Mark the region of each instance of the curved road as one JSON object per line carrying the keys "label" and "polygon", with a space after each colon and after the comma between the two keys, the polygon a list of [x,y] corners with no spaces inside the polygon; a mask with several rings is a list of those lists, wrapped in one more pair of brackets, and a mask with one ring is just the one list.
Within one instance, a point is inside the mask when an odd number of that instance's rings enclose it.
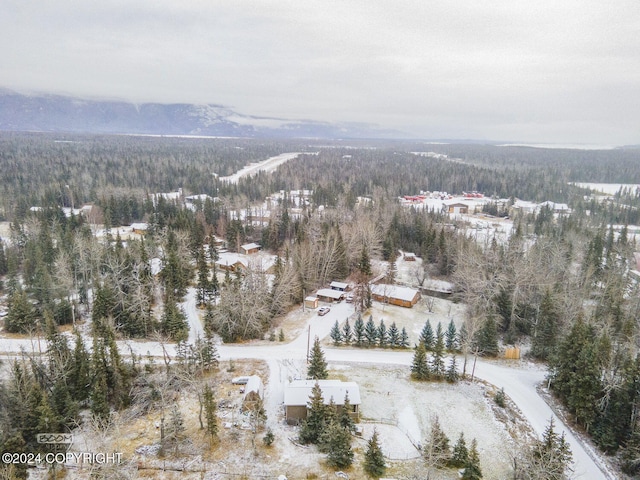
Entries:
{"label": "curved road", "polygon": [[[475,371],[475,376],[496,386],[504,388],[505,392],[516,404],[537,433],[541,435],[550,418],[554,419],[558,433],[564,432],[573,454],[574,478],[590,480],[612,480],[616,477],[608,471],[596,452],[588,452],[588,447],[576,438],[539,395],[535,387],[545,380],[545,371],[540,369],[515,367],[478,359]],[[308,344],[312,344],[316,335],[321,339],[327,336],[336,320],[342,321],[353,313],[353,306],[344,302],[332,306],[328,315],[321,317],[311,311],[303,332],[290,342],[256,346],[247,345],[235,346],[222,345],[218,347],[221,360],[248,358],[266,360],[270,368],[270,380],[268,384],[268,410],[274,411],[282,404],[284,387],[292,375],[301,375],[300,366],[306,357]],[[411,366],[413,356],[411,351],[390,351],[337,348],[324,348],[326,360],[336,362],[357,362]],[[24,348],[28,353],[46,349],[46,343],[42,339],[40,347],[37,340],[22,340],[0,338],[0,353],[14,354]],[[195,289],[190,289],[186,300],[181,304],[188,316],[191,329],[189,339],[191,343],[203,330],[195,300]],[[124,352],[132,351],[142,355],[162,356],[162,346],[157,342],[146,342],[129,341],[120,343]],[[164,346],[169,353],[173,354],[173,343]]]}

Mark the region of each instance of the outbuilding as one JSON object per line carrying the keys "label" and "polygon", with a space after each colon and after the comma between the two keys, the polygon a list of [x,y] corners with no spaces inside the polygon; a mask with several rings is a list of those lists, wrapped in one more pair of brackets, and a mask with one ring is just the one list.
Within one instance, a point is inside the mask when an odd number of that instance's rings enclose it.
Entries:
{"label": "outbuilding", "polygon": [[245,244],[240,247],[240,253],[247,255],[253,254],[258,252],[260,250],[261,246],[255,243],[248,243],[250,244]]}
{"label": "outbuilding", "polygon": [[344,293],[343,291],[327,288],[318,290],[316,294],[319,300],[326,302],[332,303],[335,301],[339,301],[343,299]]}
{"label": "outbuilding", "polygon": [[334,290],[343,291],[347,291],[349,286],[348,283],[334,281],[330,283],[330,288]]}
{"label": "outbuilding", "polygon": [[257,403],[263,399],[263,383],[260,377],[256,375],[248,376],[248,379],[244,387],[243,408],[247,410],[251,410]]}
{"label": "outbuilding", "polygon": [[313,296],[307,296],[304,300],[305,309],[306,308],[314,309],[318,308],[318,304],[319,302],[317,297]]}
{"label": "outbuilding", "polygon": [[308,404],[313,388],[317,382],[322,392],[323,402],[327,406],[332,400],[340,412],[344,404],[345,397],[348,397],[351,408],[349,413],[355,422],[359,421],[359,416],[361,400],[359,386],[354,382],[343,382],[339,380],[293,380],[285,389],[284,395],[285,415],[287,424],[297,424],[307,418]]}

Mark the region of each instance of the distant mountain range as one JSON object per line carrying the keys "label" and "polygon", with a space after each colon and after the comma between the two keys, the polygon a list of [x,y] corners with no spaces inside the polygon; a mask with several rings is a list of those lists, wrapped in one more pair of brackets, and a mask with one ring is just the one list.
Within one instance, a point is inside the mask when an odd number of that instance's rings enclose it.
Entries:
{"label": "distant mountain range", "polygon": [[314,138],[336,139],[341,138],[407,138],[402,132],[380,129],[372,125],[349,123],[336,124],[305,120],[293,120],[245,115],[220,105],[170,104],[153,103],[135,104],[122,101],[89,100],[57,95],[27,95],[0,88],[0,131],[29,131],[120,134],[181,135],[239,137]]}

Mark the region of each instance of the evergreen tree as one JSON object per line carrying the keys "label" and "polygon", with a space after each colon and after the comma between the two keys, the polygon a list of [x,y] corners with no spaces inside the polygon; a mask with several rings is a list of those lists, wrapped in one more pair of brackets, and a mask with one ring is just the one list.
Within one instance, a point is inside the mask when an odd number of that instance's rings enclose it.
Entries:
{"label": "evergreen tree", "polygon": [[73,353],[73,360],[69,377],[69,381],[75,401],[81,402],[87,399],[89,395],[91,382],[90,377],[90,359],[81,336],[77,330],[75,333],[76,338],[75,343],[75,347]]}
{"label": "evergreen tree", "polygon": [[380,323],[377,330],[378,345],[382,348],[384,348],[387,346],[388,342],[387,330],[383,319],[381,319]]}
{"label": "evergreen tree", "polygon": [[325,359],[324,354],[320,346],[319,338],[316,336],[312,350],[308,368],[307,377],[311,379],[326,379],[328,376],[327,367],[327,363]]}
{"label": "evergreen tree", "polygon": [[375,428],[372,436],[367,443],[367,449],[365,453],[365,457],[363,467],[368,476],[374,478],[380,478],[386,472],[386,462],[378,438],[378,434]]}
{"label": "evergreen tree", "polygon": [[475,340],[476,347],[483,355],[496,357],[498,353],[498,340],[497,327],[493,317],[489,316],[478,331]]}
{"label": "evergreen tree", "polygon": [[532,339],[531,350],[531,354],[536,358],[543,360],[547,360],[555,349],[557,338],[560,319],[552,298],[550,290],[546,289],[540,304],[540,308],[538,317]]}
{"label": "evergreen tree", "polygon": [[352,409],[349,398],[348,393],[346,391],[343,405],[338,418],[338,422],[342,427],[351,432],[355,432],[355,424],[351,416]]}
{"label": "evergreen tree", "polygon": [[211,387],[206,383],[203,392],[203,407],[205,412],[206,426],[206,432],[212,442],[217,439],[218,433],[218,428],[216,412],[216,404]]}
{"label": "evergreen tree", "polygon": [[556,356],[552,357],[550,364],[550,379],[551,387],[574,415],[578,423],[588,429],[596,418],[597,410],[597,400],[602,393],[601,370],[598,363],[600,357],[598,351],[597,338],[594,327],[586,324],[582,318],[578,317],[569,333],[561,343]]}
{"label": "evergreen tree", "polygon": [[351,447],[351,435],[348,430],[344,429],[338,423],[332,423],[328,428],[328,442],[326,446],[327,452],[327,464],[332,467],[341,469],[348,468],[353,462],[354,453]]}
{"label": "evergreen tree", "polygon": [[351,343],[353,335],[351,327],[349,323],[349,319],[347,318],[343,326],[342,333],[342,337],[345,344],[348,345]]}
{"label": "evergreen tree", "polygon": [[448,367],[446,371],[445,377],[446,381],[450,383],[456,383],[459,379],[459,374],[457,368],[457,364],[455,355],[450,356],[450,362]]}
{"label": "evergreen tree", "polygon": [[393,322],[390,327],[389,329],[388,336],[388,341],[389,345],[391,348],[395,348],[399,346],[400,342],[400,334],[395,322]]}
{"label": "evergreen tree", "polygon": [[378,338],[378,330],[375,325],[372,316],[370,316],[365,326],[365,337],[367,344],[367,346],[371,347],[376,346]]}
{"label": "evergreen tree", "polygon": [[354,325],[354,342],[357,347],[362,347],[365,341],[365,327],[364,323],[360,314],[359,313]]}
{"label": "evergreen tree", "polygon": [[431,370],[434,376],[438,379],[444,378],[445,374],[444,354],[445,350],[444,339],[444,335],[442,330],[441,323],[438,323],[436,331],[436,338],[433,349],[433,353],[431,363]]}
{"label": "evergreen tree", "polygon": [[342,342],[342,336],[341,329],[340,329],[338,321],[336,319],[335,323],[330,332],[330,336],[333,341],[334,345],[335,346],[339,346]]}
{"label": "evergreen tree", "polygon": [[457,348],[457,331],[454,323],[452,318],[449,324],[445,335],[446,339],[445,344],[447,351],[454,352]]}
{"label": "evergreen tree", "polygon": [[423,343],[419,343],[414,354],[411,370],[411,376],[416,380],[428,380],[430,377],[430,373],[428,364],[427,360],[426,351]]}
{"label": "evergreen tree", "polygon": [[209,270],[203,246],[198,249],[196,265],[197,269],[197,303],[201,306],[205,304],[212,296],[212,290],[211,283],[209,279]]}
{"label": "evergreen tree", "polygon": [[358,263],[357,267],[360,272],[367,277],[370,277],[372,274],[371,265],[368,251],[365,245],[363,245]]}
{"label": "evergreen tree", "polygon": [[182,310],[175,302],[169,299],[165,302],[164,311],[161,321],[161,328],[162,332],[176,342],[187,339],[188,335],[189,329],[185,313]]}
{"label": "evergreen tree", "polygon": [[8,264],[5,252],[4,244],[2,240],[0,240],[0,276],[6,275],[8,272]]}
{"label": "evergreen tree", "polygon": [[475,438],[472,441],[468,456],[467,462],[464,466],[464,472],[462,478],[468,480],[477,480],[482,479],[482,472],[480,467],[480,463],[479,454],[477,450],[477,442]]}
{"label": "evergreen tree", "polygon": [[5,328],[7,332],[16,333],[27,333],[36,326],[34,313],[30,303],[25,292],[18,287],[9,300],[9,306],[7,315],[5,319]]}
{"label": "evergreen tree", "polygon": [[454,447],[451,459],[449,463],[450,466],[456,468],[461,468],[465,466],[469,460],[469,454],[464,437],[464,433],[461,431],[459,438]]}
{"label": "evergreen tree", "polygon": [[302,423],[299,436],[300,440],[303,444],[317,444],[326,425],[326,408],[321,389],[317,381],[312,389],[308,404],[307,417]]}
{"label": "evergreen tree", "polygon": [[409,343],[408,334],[405,327],[403,327],[401,331],[400,338],[399,346],[404,349],[409,348]]}
{"label": "evergreen tree", "polygon": [[165,445],[169,445],[174,446],[174,453],[178,453],[179,444],[184,438],[185,429],[183,417],[177,405],[175,403],[171,409],[169,421],[165,430]]}
{"label": "evergreen tree", "polygon": [[429,320],[427,320],[422,330],[419,338],[419,342],[422,343],[427,351],[431,350],[433,348],[434,340],[434,336],[432,328]]}

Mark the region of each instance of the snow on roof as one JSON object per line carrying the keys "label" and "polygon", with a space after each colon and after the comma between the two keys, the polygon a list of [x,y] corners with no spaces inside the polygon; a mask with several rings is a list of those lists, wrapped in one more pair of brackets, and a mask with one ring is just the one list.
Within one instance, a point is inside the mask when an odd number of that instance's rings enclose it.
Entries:
{"label": "snow on roof", "polygon": [[409,301],[413,300],[418,291],[412,288],[395,285],[385,284],[376,284],[371,286],[371,290],[373,294],[385,297],[391,298],[395,298],[400,300]]}
{"label": "snow on roof", "polygon": [[345,289],[348,287],[348,283],[333,281],[330,283],[330,287],[335,287],[341,289]]}
{"label": "snow on roof", "polygon": [[335,405],[343,405],[346,393],[352,406],[361,404],[361,400],[359,386],[354,382],[343,382],[339,380],[294,380],[285,388],[284,395],[284,402],[285,406],[298,406],[307,405],[312,389],[317,382],[321,388],[324,401],[324,404],[329,404],[332,397]]}
{"label": "snow on roof", "polygon": [[262,399],[263,393],[263,383],[260,377],[256,375],[248,376],[248,380],[244,388],[245,394],[245,398],[251,392],[256,392]]}
{"label": "snow on roof", "polygon": [[135,230],[147,230],[148,228],[148,224],[146,223],[133,223],[129,226]]}
{"label": "snow on roof", "polygon": [[307,296],[306,298],[305,296],[305,301],[316,301],[317,299],[317,297],[315,296]]}
{"label": "snow on roof", "polygon": [[244,267],[248,267],[248,261],[243,257],[237,254],[228,252],[224,252],[219,255],[219,258],[216,262],[216,264],[224,266],[230,266],[234,265],[238,263],[242,264]]}
{"label": "snow on roof", "polygon": [[317,296],[328,297],[336,300],[340,298],[344,295],[344,292],[327,288],[323,288],[325,289],[319,289],[317,292]]}
{"label": "snow on roof", "polygon": [[255,243],[249,243],[241,246],[242,249],[247,250],[259,248],[261,246]]}

